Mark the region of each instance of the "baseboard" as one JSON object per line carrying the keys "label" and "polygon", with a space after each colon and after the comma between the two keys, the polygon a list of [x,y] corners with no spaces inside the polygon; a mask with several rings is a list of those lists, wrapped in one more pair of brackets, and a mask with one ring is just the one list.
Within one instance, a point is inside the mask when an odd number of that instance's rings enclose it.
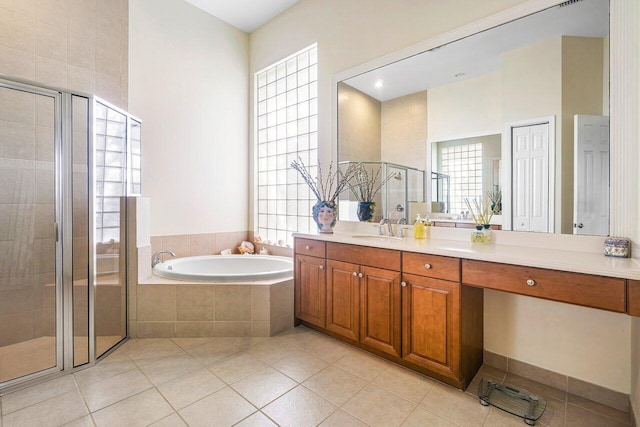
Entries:
{"label": "baseboard", "polygon": [[547,385],[576,396],[606,405],[623,412],[630,413],[632,409],[630,402],[630,395],[615,391],[599,385],[591,383],[533,365],[484,350],[484,363],[488,365],[518,376]]}

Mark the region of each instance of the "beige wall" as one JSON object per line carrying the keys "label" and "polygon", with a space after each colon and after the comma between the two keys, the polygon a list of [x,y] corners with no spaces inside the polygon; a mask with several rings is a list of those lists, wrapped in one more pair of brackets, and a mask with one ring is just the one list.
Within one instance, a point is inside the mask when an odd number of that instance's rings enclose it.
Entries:
{"label": "beige wall", "polygon": [[96,95],[123,109],[127,109],[128,71],[128,0],[70,0],[66,1],[44,0],[1,1],[0,9],[0,73],[27,79],[54,86]]}
{"label": "beige wall", "polygon": [[502,114],[502,94],[501,71],[430,89],[428,99],[428,141],[441,141],[485,134],[501,133],[503,125]]}
{"label": "beige wall", "polygon": [[358,90],[342,82],[339,86],[338,107],[338,131],[340,136],[339,161],[351,160],[356,161],[381,161],[381,103],[377,100]]}
{"label": "beige wall", "polygon": [[131,0],[130,17],[130,76],[131,82],[130,111],[143,120],[142,192],[151,199],[151,235],[194,234],[246,230],[248,226],[249,155],[247,130],[248,122],[248,35],[216,18],[180,0]]}
{"label": "beige wall", "polygon": [[382,107],[381,146],[381,159],[387,162],[408,166],[424,171],[426,167],[427,155],[427,119],[428,115],[427,104],[427,91],[422,91],[383,102]]}

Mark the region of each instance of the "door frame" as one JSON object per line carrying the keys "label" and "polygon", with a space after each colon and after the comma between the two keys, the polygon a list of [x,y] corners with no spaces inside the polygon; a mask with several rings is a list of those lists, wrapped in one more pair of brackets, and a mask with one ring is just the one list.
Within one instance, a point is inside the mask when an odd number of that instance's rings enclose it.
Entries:
{"label": "door frame", "polygon": [[501,152],[503,164],[501,175],[502,186],[503,230],[512,230],[512,180],[513,130],[514,128],[545,124],[549,124],[548,147],[549,151],[548,156],[548,165],[549,177],[548,190],[549,198],[548,203],[549,233],[555,233],[555,205],[556,187],[555,183],[556,169],[555,171],[556,134],[555,115],[510,122],[505,122],[502,138],[502,147]]}

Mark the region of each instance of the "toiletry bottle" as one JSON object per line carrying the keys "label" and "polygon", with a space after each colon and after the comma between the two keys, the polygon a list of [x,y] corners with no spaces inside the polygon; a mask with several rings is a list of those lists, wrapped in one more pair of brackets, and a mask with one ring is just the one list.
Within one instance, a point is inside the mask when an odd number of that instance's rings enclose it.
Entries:
{"label": "toiletry bottle", "polygon": [[418,214],[415,221],[414,226],[414,238],[417,239],[422,239],[426,238],[426,232],[424,223],[419,214]]}
{"label": "toiletry bottle", "polygon": [[430,232],[432,224],[432,223],[428,217],[424,220],[424,238],[426,239],[430,238]]}

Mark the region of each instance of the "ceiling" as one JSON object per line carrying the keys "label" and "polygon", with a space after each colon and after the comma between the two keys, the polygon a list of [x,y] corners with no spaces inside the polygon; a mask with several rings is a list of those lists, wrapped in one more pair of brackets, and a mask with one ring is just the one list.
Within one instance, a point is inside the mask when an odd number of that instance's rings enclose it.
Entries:
{"label": "ceiling", "polygon": [[347,84],[381,101],[393,99],[398,97],[462,80],[487,74],[499,70],[501,65],[501,54],[530,44],[564,35],[587,37],[603,37],[609,34],[609,0],[581,0],[563,7],[557,6],[454,42],[345,80]]}
{"label": "ceiling", "polygon": [[298,2],[300,0],[184,0],[189,3],[222,20],[245,32],[249,33],[267,22],[280,13]]}

